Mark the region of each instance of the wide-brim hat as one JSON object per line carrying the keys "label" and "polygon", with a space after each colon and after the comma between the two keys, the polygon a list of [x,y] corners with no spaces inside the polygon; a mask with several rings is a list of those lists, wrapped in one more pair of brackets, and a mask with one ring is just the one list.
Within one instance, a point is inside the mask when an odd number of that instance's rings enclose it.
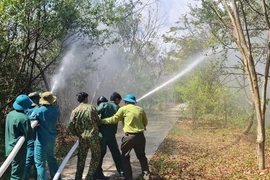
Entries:
{"label": "wide-brim hat", "polygon": [[53,104],[56,100],[57,99],[55,95],[54,97],[51,92],[45,92],[41,94],[41,97],[39,101],[39,104],[44,105],[48,105]]}
{"label": "wide-brim hat", "polygon": [[131,103],[136,103],[136,97],[132,94],[127,94],[123,100]]}
{"label": "wide-brim hat", "polygon": [[24,94],[18,96],[13,104],[13,108],[17,110],[25,110],[29,108],[30,107],[31,107],[32,102],[28,96]]}

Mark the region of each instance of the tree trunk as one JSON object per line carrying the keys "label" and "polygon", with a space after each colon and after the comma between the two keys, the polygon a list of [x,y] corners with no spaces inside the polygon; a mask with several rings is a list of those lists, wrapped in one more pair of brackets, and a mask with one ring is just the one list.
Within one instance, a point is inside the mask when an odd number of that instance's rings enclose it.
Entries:
{"label": "tree trunk", "polygon": [[244,131],[243,134],[246,135],[248,134],[253,124],[254,118],[254,114],[252,114],[250,118],[250,121],[248,125]]}
{"label": "tree trunk", "polygon": [[252,107],[252,114],[251,114],[249,119],[250,119],[249,125],[247,127],[243,133],[243,134],[247,135],[249,132],[253,124],[253,123],[255,116],[255,106],[253,102]]}
{"label": "tree trunk", "polygon": [[265,150],[264,152],[265,146],[265,141],[264,141],[260,143],[257,143],[257,159],[259,167],[259,170],[261,170],[265,169]]}

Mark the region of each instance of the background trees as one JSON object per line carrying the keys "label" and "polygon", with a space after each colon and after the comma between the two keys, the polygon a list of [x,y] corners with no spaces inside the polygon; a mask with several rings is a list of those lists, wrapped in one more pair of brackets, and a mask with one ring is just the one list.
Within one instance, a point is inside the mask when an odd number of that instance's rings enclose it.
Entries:
{"label": "background trees", "polygon": [[[0,137],[1,141],[0,146],[0,162],[5,158],[4,153],[4,122],[5,116],[9,111],[14,100],[17,95],[23,93],[27,94],[32,91],[46,91],[50,90],[50,79],[63,55],[68,48],[69,44],[79,41],[80,39],[84,39],[83,47],[101,46],[108,43],[111,43],[112,39],[107,38],[109,32],[106,27],[118,20],[114,12],[115,8],[115,1],[106,0],[106,3],[92,3],[92,1],[82,0],[75,1],[71,0],[39,0],[13,1],[3,0],[0,4],[0,60],[1,64],[0,69],[0,82],[1,86],[0,95],[0,108],[1,126]],[[102,23],[103,27],[99,27]]]}
{"label": "background trees", "polygon": [[[247,79],[250,92],[249,96],[253,99],[257,120],[257,150],[259,170],[264,169],[264,157],[265,135],[265,117],[266,113],[267,89],[269,69],[269,12],[266,1],[244,1],[240,0],[222,1],[213,1],[203,0],[201,6],[201,7],[192,8],[189,18],[186,18],[184,22],[188,19],[189,24],[188,29],[196,29],[190,32],[191,35],[194,31],[199,35],[207,32],[208,39],[211,45],[217,49],[221,46],[223,50],[221,51],[224,58],[228,60],[227,66],[229,65],[234,74],[244,74]],[[230,56],[233,52],[234,57]]]}
{"label": "background trees", "polygon": [[[14,98],[21,93],[52,90],[53,83],[59,80],[54,92],[58,97],[58,103],[62,111],[61,123],[65,123],[69,117],[70,110],[76,105],[75,94],[79,91],[88,91],[93,105],[98,96],[105,95],[108,99],[113,91],[117,91],[124,96],[127,93],[134,93],[138,98],[175,75],[187,64],[194,60],[197,54],[209,52],[205,61],[197,71],[181,79],[176,84],[171,85],[139,103],[144,107],[150,109],[166,109],[166,104],[172,102],[177,103],[186,102],[194,119],[205,119],[210,117],[219,121],[223,126],[227,126],[230,121],[236,123],[236,119],[252,119],[248,125],[252,125],[254,113],[256,111],[258,130],[257,142],[258,146],[259,168],[264,169],[265,118],[266,112],[268,75],[269,67],[269,14],[266,1],[260,3],[241,0],[221,1],[203,0],[201,6],[192,8],[190,13],[180,18],[177,27],[171,27],[170,33],[162,36],[160,29],[163,23],[159,13],[159,5],[156,0],[144,2],[137,0],[124,1],[108,0],[99,2],[86,0],[40,0],[12,1],[2,0],[0,4],[0,81],[1,87],[0,94],[1,126],[4,133],[4,117],[9,111]],[[238,89],[242,89],[250,106],[243,105]],[[3,154],[3,143],[0,143],[0,154]],[[245,91],[248,84],[250,91]]]}

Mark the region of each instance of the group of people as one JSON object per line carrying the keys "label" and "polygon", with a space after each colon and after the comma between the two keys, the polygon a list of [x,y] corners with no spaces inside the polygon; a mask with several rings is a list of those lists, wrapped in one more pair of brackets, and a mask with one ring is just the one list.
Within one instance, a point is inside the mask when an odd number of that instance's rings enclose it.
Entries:
{"label": "group of people", "polygon": [[[13,104],[14,110],[9,113],[6,118],[5,133],[5,143],[6,155],[9,155],[20,138],[24,136],[26,141],[23,144],[15,157],[11,163],[11,175],[10,179],[15,180],[22,180],[29,179],[29,172],[32,165],[35,169],[36,179],[41,180],[47,180],[46,161],[48,164],[51,178],[53,178],[58,169],[58,163],[54,154],[54,150],[57,132],[56,126],[60,113],[59,107],[55,105],[56,97],[50,92],[45,92],[40,95],[35,92],[28,95],[23,94],[18,96]],[[31,120],[37,120],[39,124],[35,127],[31,127]]]}
{"label": "group of people", "polygon": [[[79,139],[77,167],[75,176],[75,180],[82,180],[86,157],[89,150],[91,151],[91,159],[89,169],[85,179],[87,180],[110,179],[103,174],[102,163],[108,147],[110,149],[115,165],[120,177],[126,180],[132,180],[132,170],[130,162],[130,152],[133,148],[141,164],[142,174],[144,179],[149,179],[149,172],[148,161],[145,154],[145,146],[146,142],[144,134],[148,122],[146,114],[142,108],[136,105],[136,99],[134,95],[130,94],[126,95],[124,99],[125,105],[121,107],[119,105],[122,99],[121,95],[116,92],[112,94],[109,101],[103,96],[99,97],[97,101],[97,107],[92,105],[88,104],[88,94],[84,92],[77,93],[77,99],[80,104],[71,112],[68,130]],[[29,179],[29,171],[33,163],[36,170],[36,179],[40,180],[47,179],[46,170],[46,161],[48,162],[49,170],[52,180],[58,169],[57,161],[54,155],[54,149],[56,137],[56,126],[60,113],[59,108],[55,105],[56,97],[49,92],[44,92],[40,97],[38,93],[32,93],[28,95],[19,95],[16,99],[13,105],[14,110],[9,113],[6,118],[6,130],[5,134],[6,148],[6,156],[10,153],[20,137],[24,136],[28,142],[25,142],[12,162],[11,179]],[[116,140],[117,124],[122,120],[124,135],[122,139],[120,151]],[[38,120],[38,126],[34,128],[31,127],[31,120]]]}

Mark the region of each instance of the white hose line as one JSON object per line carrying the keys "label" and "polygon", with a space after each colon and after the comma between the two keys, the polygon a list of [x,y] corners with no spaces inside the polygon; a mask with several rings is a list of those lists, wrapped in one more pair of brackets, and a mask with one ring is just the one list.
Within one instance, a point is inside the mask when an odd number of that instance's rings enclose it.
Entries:
{"label": "white hose line", "polygon": [[25,138],[23,135],[18,141],[9,155],[5,161],[0,168],[0,177],[2,176],[10,164],[17,154],[23,144],[25,140]]}
{"label": "white hose line", "polygon": [[[10,164],[17,154],[23,144],[25,140],[25,138],[23,135],[18,141],[9,155],[5,161],[0,168],[0,177],[2,176]],[[38,123],[38,121],[31,121],[31,127],[34,128]]]}
{"label": "white hose line", "polygon": [[78,146],[79,144],[79,142],[78,139],[71,149],[61,164],[58,170],[57,171],[57,172],[54,177],[53,180],[58,180],[64,168],[71,156],[74,152]]}
{"label": "white hose line", "polygon": [[38,122],[37,120],[33,120],[35,121],[31,121],[31,127],[33,128],[37,126]]}

